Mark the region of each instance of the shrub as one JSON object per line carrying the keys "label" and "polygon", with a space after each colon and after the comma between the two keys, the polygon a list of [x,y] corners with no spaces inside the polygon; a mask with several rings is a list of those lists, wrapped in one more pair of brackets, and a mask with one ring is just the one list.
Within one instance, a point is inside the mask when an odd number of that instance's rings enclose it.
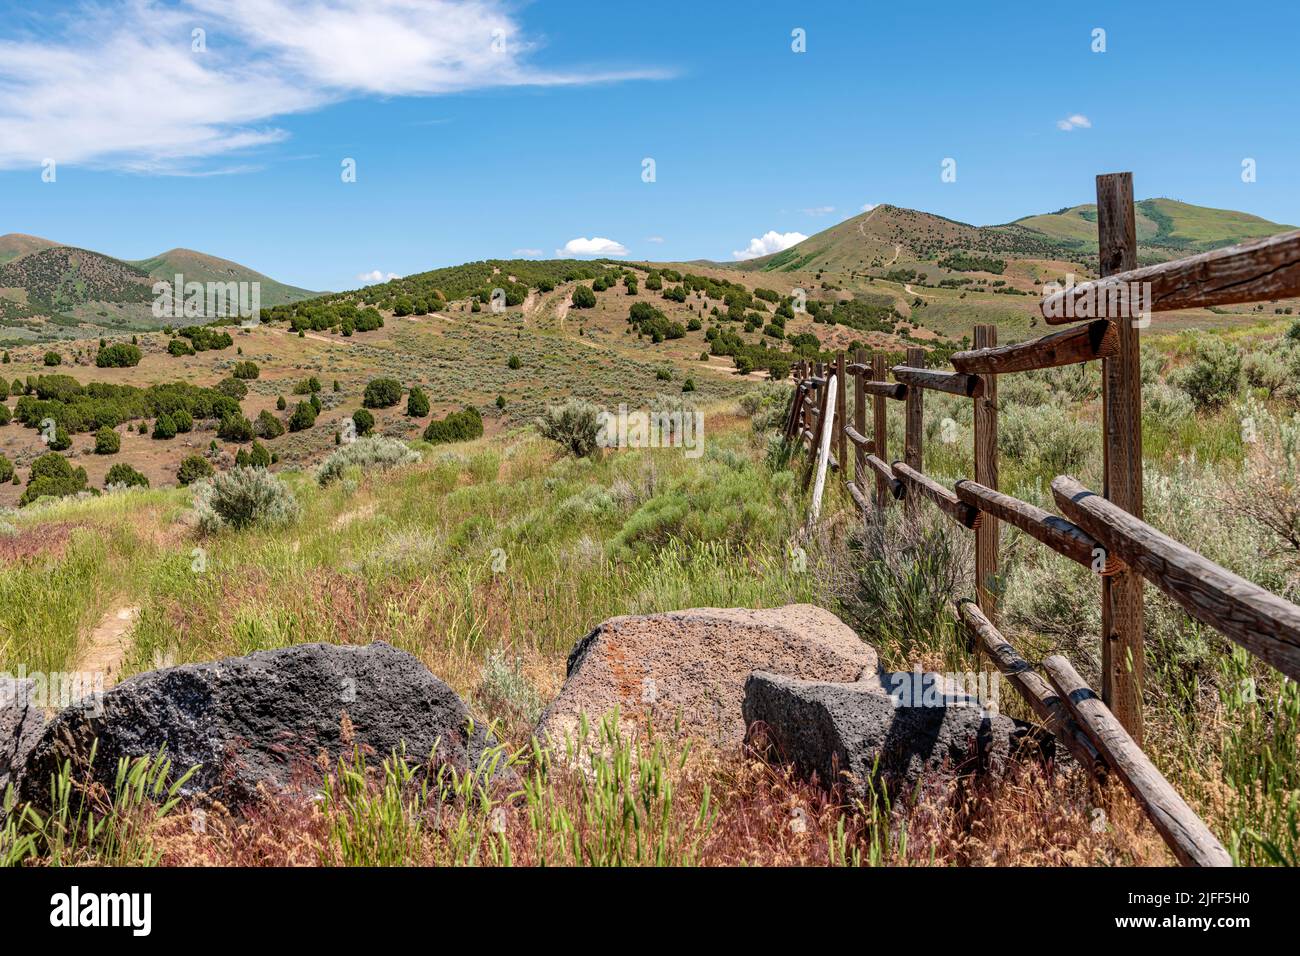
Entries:
{"label": "shrub", "polygon": [[284,424],[269,411],[264,409],[259,413],[254,426],[255,433],[263,438],[272,439],[283,435],[286,431]]}
{"label": "shrub", "polygon": [[115,486],[130,488],[135,487],[149,488],[149,481],[145,476],[130,465],[123,462],[119,462],[110,468],[105,479],[105,489]]}
{"label": "shrub", "polygon": [[468,405],[464,411],[449,413],[443,420],[435,420],[430,423],[423,434],[424,439],[433,444],[437,444],[466,441],[481,437],[483,433],[483,424],[480,414],[476,408]]}
{"label": "shrub", "polygon": [[998,446],[1001,454],[1013,458],[1038,471],[1049,480],[1058,475],[1076,473],[1096,455],[1100,438],[1096,429],[1067,410],[1056,405],[1026,406],[1016,405],[1004,409],[998,424]]}
{"label": "shrub", "polygon": [[236,363],[232,370],[232,376],[237,379],[244,380],[254,380],[258,378],[260,374],[260,370],[257,364],[251,361],[242,361]]}
{"label": "shrub", "polygon": [[172,418],[169,414],[163,413],[155,420],[152,433],[152,437],[157,440],[165,440],[174,438],[177,433],[176,427]]}
{"label": "shrub", "polygon": [[1251,387],[1265,390],[1271,396],[1292,380],[1291,369],[1281,355],[1271,352],[1252,352],[1244,357],[1243,368],[1246,380]]}
{"label": "shrub", "polygon": [[544,414],[537,419],[537,427],[544,437],[559,444],[576,457],[587,457],[595,454],[598,447],[598,438],[600,431],[600,409],[593,404],[580,400],[572,399],[559,406],[549,406]]}
{"label": "shrub", "polygon": [[53,351],[46,351],[43,361],[45,366],[52,367],[61,365],[62,361],[61,355],[57,352]]}
{"label": "shrub", "polygon": [[287,404],[285,399],[283,395],[278,395],[276,403],[277,410],[283,411],[287,409]]}
{"label": "shrub", "polygon": [[365,436],[370,434],[373,430],[375,426],[375,419],[371,412],[363,408],[355,411],[352,416],[352,420],[354,424],[357,436]]}
{"label": "shrub", "polygon": [[13,480],[15,475],[15,468],[11,461],[4,455],[0,452],[0,483],[7,483]]}
{"label": "shrub", "polygon": [[121,440],[119,434],[112,428],[104,427],[97,430],[94,450],[96,454],[104,455],[115,454],[120,451]]}
{"label": "shrub", "polygon": [[312,404],[308,402],[299,402],[289,420],[288,425],[289,432],[296,432],[308,429],[315,425],[317,414]]}
{"label": "shrub", "polygon": [[522,362],[518,355],[513,354],[509,356],[507,363],[508,368],[512,370],[519,370],[522,366]]}
{"label": "shrub", "polygon": [[197,484],[194,501],[200,528],[209,534],[227,526],[237,530],[256,525],[275,527],[290,523],[299,515],[300,508],[290,489],[278,478],[263,468],[237,467],[230,471],[214,475],[211,479]]}
{"label": "shrub", "polygon": [[48,447],[53,451],[61,451],[69,449],[72,443],[68,432],[59,425],[48,443]]}
{"label": "shrub", "polygon": [[102,368],[135,367],[141,362],[142,352],[137,346],[126,343],[116,343],[99,349],[96,358],[96,366]]}
{"label": "shrub", "polygon": [[187,486],[196,481],[210,477],[214,474],[214,468],[206,459],[199,455],[190,455],[181,461],[177,474],[177,479],[180,485]]}
{"label": "shrub", "polygon": [[252,444],[248,452],[248,462],[252,467],[263,468],[268,468],[272,462],[272,456],[266,447],[260,442],[255,439]]}
{"label": "shrub", "polygon": [[1187,392],[1198,409],[1210,410],[1220,408],[1236,397],[1242,385],[1242,357],[1238,348],[1216,336],[1202,336],[1197,343],[1192,363],[1177,375],[1176,384]]}
{"label": "shrub", "polygon": [[237,401],[242,400],[247,394],[248,388],[244,381],[238,378],[232,376],[221,380],[215,387],[217,391]]}
{"label": "shrub", "polygon": [[175,429],[178,434],[191,432],[193,428],[193,419],[189,412],[183,409],[179,409],[171,414],[172,419]]}
{"label": "shrub", "polygon": [[402,390],[401,383],[395,379],[382,377],[373,380],[366,386],[363,396],[363,406],[367,408],[382,408],[394,406],[400,401]]}
{"label": "shrub", "polygon": [[185,339],[173,339],[168,343],[167,350],[171,355],[175,356],[196,355],[195,350]]}
{"label": "shrub", "polygon": [[574,288],[572,299],[572,306],[579,309],[594,308],[597,303],[596,295],[590,286],[579,285]]}
{"label": "shrub", "polygon": [[379,436],[368,436],[344,445],[332,453],[317,469],[316,476],[318,483],[323,486],[342,478],[347,469],[358,466],[362,471],[383,470],[419,461],[419,455],[400,440]]}
{"label": "shrub", "polygon": [[427,396],[419,386],[412,386],[408,395],[408,400],[406,412],[407,416],[421,418],[427,416],[430,411],[430,404]]}
{"label": "shrub", "polygon": [[12,419],[12,414],[9,408],[6,404],[0,403],[0,426],[8,425]]}
{"label": "shrub", "polygon": [[312,376],[297,383],[292,390],[295,395],[313,394],[321,391],[322,387],[318,377]]}
{"label": "shrub", "polygon": [[84,468],[73,469],[67,459],[53,451],[39,457],[33,462],[27,485],[19,501],[20,506],[24,506],[43,496],[60,497],[79,493],[87,488],[87,476]]}
{"label": "shrub", "polygon": [[217,435],[224,440],[240,443],[251,441],[254,436],[253,426],[249,419],[241,415],[231,415],[222,419],[217,431]]}

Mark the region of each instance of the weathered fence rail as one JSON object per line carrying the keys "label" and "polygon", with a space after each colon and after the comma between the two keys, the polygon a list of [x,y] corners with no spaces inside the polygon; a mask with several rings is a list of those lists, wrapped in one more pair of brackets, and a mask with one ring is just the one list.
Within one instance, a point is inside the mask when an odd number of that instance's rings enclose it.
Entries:
{"label": "weathered fence rail", "polygon": [[[1131,173],[1097,177],[1100,278],[1050,295],[1039,306],[1049,324],[1082,323],[1028,342],[997,346],[996,326],[976,326],[973,349],[952,355],[953,371],[926,368],[926,350],[910,347],[887,381],[884,355],[857,352],[850,363],[842,353],[831,365],[801,363],[794,368],[796,387],[787,422],[786,437],[839,453],[831,457],[854,503],[868,519],[878,518],[891,500],[902,500],[910,515],[925,501],[975,535],[975,602],[959,601],[958,618],[981,649],[1075,758],[1100,779],[1112,773],[1130,790],[1180,862],[1186,865],[1230,865],[1230,856],[1142,752],[1143,584],[1147,580],[1189,612],[1293,679],[1300,679],[1300,608],[1233,574],[1147,524],[1142,519],[1141,388],[1138,335],[1150,312],[1300,295],[1300,231],[1137,270]],[[996,376],[1100,360],[1103,368],[1104,492],[1096,495],[1068,476],[1058,476],[1051,485],[1061,516],[998,491]],[[997,631],[999,523],[1005,522],[1098,575],[1102,614],[1102,694],[1095,695],[1063,657],[1043,660],[1044,680]],[[974,401],[974,480],[960,479],[951,490],[923,472],[923,402],[926,389],[957,395]],[[903,456],[889,463],[886,406],[888,400],[904,402]],[[828,399],[827,381],[838,381],[834,405]],[[847,418],[851,390],[853,417]]]}

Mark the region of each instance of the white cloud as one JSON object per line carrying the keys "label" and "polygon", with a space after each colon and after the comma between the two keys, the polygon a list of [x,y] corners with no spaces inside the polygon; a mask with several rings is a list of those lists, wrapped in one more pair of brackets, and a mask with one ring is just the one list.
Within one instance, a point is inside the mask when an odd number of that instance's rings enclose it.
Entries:
{"label": "white cloud", "polygon": [[357,281],[368,284],[389,281],[401,278],[398,274],[390,272],[386,273],[377,269],[366,273],[358,274]]}
{"label": "white cloud", "polygon": [[513,250],[513,255],[520,257],[541,257],[543,254],[543,250],[532,248],[521,248]]}
{"label": "white cloud", "polygon": [[659,236],[651,236],[646,238],[645,242],[656,244],[661,244],[665,241],[663,237]]}
{"label": "white cloud", "polygon": [[568,241],[563,248],[556,250],[556,255],[564,257],[599,256],[622,256],[628,254],[628,249],[620,243],[610,239],[599,237],[588,238],[580,237]]}
{"label": "white cloud", "polygon": [[[145,173],[185,173],[209,158],[277,143],[288,135],[273,123],[279,118],[363,96],[430,96],[491,87],[568,85],[665,76],[663,71],[589,72],[532,68],[525,60],[535,47],[500,0],[144,0],[88,2],[46,22],[54,32],[0,42],[0,168],[38,167],[47,157],[66,164],[92,164]],[[191,29],[205,29],[207,52],[192,52]],[[502,52],[494,52],[494,38],[505,41]]]}
{"label": "white cloud", "polygon": [[1057,128],[1063,131],[1069,131],[1078,128],[1091,128],[1092,124],[1088,117],[1081,114],[1072,114],[1066,118],[1057,121]]}
{"label": "white cloud", "polygon": [[827,215],[835,211],[835,207],[830,205],[807,208],[802,210],[804,214],[815,217]]}
{"label": "white cloud", "polygon": [[863,204],[860,208],[860,212],[868,212],[876,208],[880,204],[868,202]]}
{"label": "white cloud", "polygon": [[768,231],[763,236],[751,239],[746,249],[733,252],[733,257],[738,260],[750,259],[782,251],[807,239],[807,235],[797,232],[778,233],[774,231]]}

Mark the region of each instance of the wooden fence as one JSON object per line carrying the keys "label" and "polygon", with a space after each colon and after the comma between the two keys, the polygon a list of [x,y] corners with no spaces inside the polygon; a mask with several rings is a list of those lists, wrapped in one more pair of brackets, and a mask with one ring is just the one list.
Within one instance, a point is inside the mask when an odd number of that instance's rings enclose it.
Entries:
{"label": "wooden fence", "polygon": [[[1219,566],[1142,521],[1140,329],[1150,317],[1135,313],[1134,303],[1159,311],[1300,296],[1300,230],[1137,270],[1132,175],[1124,173],[1097,176],[1100,279],[1064,289],[1044,298],[1039,307],[1048,324],[1080,323],[1031,341],[998,347],[996,326],[976,326],[972,349],[951,356],[952,372],[926,368],[926,350],[911,347],[887,380],[884,355],[840,355],[832,362],[795,366],[795,392],[786,423],[786,438],[809,446],[819,457],[818,485],[828,466],[838,470],[857,508],[871,521],[898,500],[911,516],[925,501],[975,535],[975,601],[960,600],[956,609],[976,651],[985,653],[1068,750],[1096,776],[1116,775],[1142,805],[1180,862],[1189,865],[1230,865],[1229,854],[1143,754],[1143,588],[1149,582],[1203,621],[1293,679],[1300,679],[1300,608]],[[1096,361],[1103,363],[1104,488],[1097,495],[1071,476],[1058,476],[1051,485],[1059,516],[998,491],[997,378],[1003,374]],[[998,631],[999,526],[1003,521],[1099,575],[1102,618],[1102,692],[1099,698],[1061,656],[1042,661],[1042,678]],[[974,401],[974,476],[947,488],[924,473],[923,400],[926,389],[956,394]],[[890,458],[885,413],[890,400],[905,403],[902,457]]]}

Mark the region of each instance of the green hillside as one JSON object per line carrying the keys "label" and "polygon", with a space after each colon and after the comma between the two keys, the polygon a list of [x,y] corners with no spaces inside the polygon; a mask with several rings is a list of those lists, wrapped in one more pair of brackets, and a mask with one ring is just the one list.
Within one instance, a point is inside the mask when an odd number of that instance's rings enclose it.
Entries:
{"label": "green hillside", "polygon": [[[1242,212],[1203,207],[1165,198],[1157,198],[1136,202],[1137,237],[1140,245],[1177,250],[1179,254],[1210,249],[1279,233],[1294,228]],[[1084,204],[1048,214],[1025,217],[1006,227],[1016,226],[1039,233],[1050,239],[1065,242],[1081,242],[1091,250],[1096,248],[1096,208],[1094,204]]]}
{"label": "green hillside", "polygon": [[147,259],[133,261],[131,264],[156,279],[171,280],[177,274],[183,274],[186,281],[211,282],[260,282],[261,304],[266,307],[289,303],[315,297],[320,293],[284,284],[238,263],[191,250],[178,248]]}

